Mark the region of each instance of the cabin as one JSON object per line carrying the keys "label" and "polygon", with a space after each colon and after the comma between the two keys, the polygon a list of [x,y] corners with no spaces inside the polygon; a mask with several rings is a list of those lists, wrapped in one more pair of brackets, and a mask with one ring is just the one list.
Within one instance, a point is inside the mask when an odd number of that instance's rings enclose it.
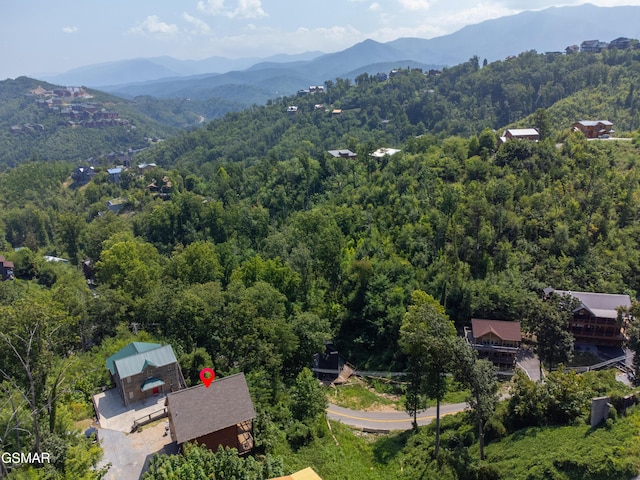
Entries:
{"label": "cabin", "polygon": [[118,390],[126,407],[133,403],[145,400],[150,397],[177,391],[182,389],[186,386],[177,360],[171,346],[152,343],[132,342],[113,355],[107,358],[106,365],[110,373],[112,382]]}
{"label": "cabin", "polygon": [[332,157],[337,158],[346,158],[353,159],[357,157],[357,154],[348,149],[342,149],[338,150],[329,150],[328,152]]}
{"label": "cabin", "polygon": [[512,139],[520,139],[534,141],[539,141],[540,137],[538,130],[534,128],[527,128],[523,129],[506,129],[503,133],[503,135],[499,137],[498,146]]}
{"label": "cabin", "polygon": [[625,294],[614,294],[567,291],[557,290],[549,287],[544,290],[545,299],[554,293],[563,296],[571,296],[579,301],[578,307],[573,310],[573,315],[569,322],[569,328],[577,343],[588,344],[605,347],[621,347],[626,340],[625,331],[628,317],[621,311],[628,309],[631,305],[631,298]]}
{"label": "cabin", "polygon": [[5,257],[0,255],[0,279],[3,281],[10,280],[14,280],[14,263],[5,259]]}
{"label": "cabin", "polygon": [[256,415],[244,374],[240,373],[216,380],[207,387],[202,384],[167,395],[166,401],[171,437],[181,448],[186,442],[194,442],[215,451],[220,447],[236,448],[240,456],[251,454],[254,446],[253,433],[253,421]]}
{"label": "cabin", "polygon": [[386,156],[392,156],[401,151],[400,149],[388,148],[380,148],[372,153],[371,152],[371,156],[375,158],[383,158]]}
{"label": "cabin", "polygon": [[512,374],[514,370],[517,356],[520,346],[522,338],[521,333],[521,324],[517,321],[508,321],[481,319],[471,319],[471,329],[465,326],[465,339],[478,353],[479,358],[489,359],[497,368],[499,373]]}
{"label": "cabin", "polygon": [[73,171],[71,176],[74,182],[79,185],[83,185],[91,181],[91,179],[96,175],[95,169],[91,166],[77,166]]}
{"label": "cabin", "polygon": [[607,120],[596,120],[592,121],[588,120],[582,120],[571,125],[573,130],[582,132],[587,138],[597,138],[610,135],[615,132],[612,130],[613,123]]}

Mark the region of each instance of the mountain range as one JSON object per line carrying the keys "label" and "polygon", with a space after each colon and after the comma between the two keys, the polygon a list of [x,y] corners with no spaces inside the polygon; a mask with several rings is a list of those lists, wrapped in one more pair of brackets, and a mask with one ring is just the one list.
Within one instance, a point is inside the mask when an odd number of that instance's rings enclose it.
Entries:
{"label": "mountain range", "polygon": [[265,90],[265,94],[273,96],[293,93],[298,89],[339,77],[353,77],[355,72],[367,71],[371,73],[394,64],[398,66],[454,66],[476,55],[482,60],[494,61],[532,49],[542,52],[563,50],[568,46],[592,39],[608,41],[621,36],[637,38],[640,33],[637,21],[640,16],[640,6],[600,7],[590,4],[576,7],[554,7],[539,11],[529,11],[467,26],[454,33],[432,39],[402,38],[383,44],[369,39],[337,53],[309,52],[297,55],[280,55],[263,59],[253,58],[233,59],[214,57],[202,60],[179,60],[169,57],[127,60],[83,67],[59,75],[43,78],[52,83],[66,85],[83,85],[130,97],[146,94],[162,97],[182,96],[199,98],[215,96],[215,88],[222,85],[235,84],[248,85]]}

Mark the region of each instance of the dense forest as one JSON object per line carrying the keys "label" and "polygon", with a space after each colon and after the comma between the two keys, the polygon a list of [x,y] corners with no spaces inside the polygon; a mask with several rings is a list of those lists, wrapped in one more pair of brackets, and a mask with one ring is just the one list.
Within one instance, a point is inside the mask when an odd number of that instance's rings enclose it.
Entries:
{"label": "dense forest", "polygon": [[[431,77],[404,69],[385,81],[363,74],[354,80],[327,81],[325,93],[278,99],[177,135],[133,158],[158,167],[140,172],[133,166],[115,184],[102,167],[86,186],[70,181],[75,154],[49,161],[22,161],[3,150],[10,168],[0,174],[0,254],[14,262],[15,281],[0,282],[0,369],[0,447],[42,451],[44,443],[59,453],[55,465],[20,476],[18,469],[8,478],[95,478],[99,449],[67,434],[75,420],[91,415],[90,395],[109,382],[104,360],[133,338],[171,343],[189,384],[197,382],[200,367],[212,365],[220,375],[246,371],[259,415],[256,438],[266,463],[248,467],[256,476],[279,473],[283,443],[294,452],[327,435],[321,416],[325,398],[305,366],[330,338],[349,361],[364,370],[411,371],[413,350],[402,334],[421,309],[433,310],[456,334],[474,317],[522,321],[525,330],[536,331],[542,288],[629,294],[634,300],[640,290],[638,242],[640,227],[638,82],[640,51],[548,56],[527,52],[513,59],[481,66],[477,58]],[[570,423],[583,416],[586,397],[569,409],[553,395],[586,389],[584,381],[558,373],[546,385],[558,385],[554,393],[537,391],[522,378],[516,380],[516,398],[489,430],[488,441],[525,427]],[[568,127],[581,119],[610,119],[623,140],[591,141]],[[475,464],[472,477],[452,467],[440,478],[496,478],[468,458],[454,457],[454,438],[442,442],[450,466]],[[540,142],[513,140],[499,146],[496,129],[515,124],[539,127],[543,138]],[[404,449],[432,441],[428,435],[403,440]],[[370,154],[380,147],[396,147],[401,152],[376,158]],[[335,158],[327,150],[349,148],[357,158]],[[118,213],[108,212],[105,203],[115,198],[125,205]],[[44,261],[44,254],[65,258],[69,263]],[[617,464],[625,474],[634,468],[631,460]],[[418,464],[412,464],[405,478],[417,478]],[[531,406],[530,392],[548,401]],[[222,453],[210,462],[232,462]],[[610,392],[593,385],[593,395]],[[433,475],[433,463],[422,474]],[[190,457],[209,455],[193,450]]]}

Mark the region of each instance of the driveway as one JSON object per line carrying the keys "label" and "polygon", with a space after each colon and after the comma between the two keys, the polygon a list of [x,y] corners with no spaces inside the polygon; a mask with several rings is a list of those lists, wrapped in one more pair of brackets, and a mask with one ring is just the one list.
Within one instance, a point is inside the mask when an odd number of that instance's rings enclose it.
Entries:
{"label": "driveway", "polygon": [[[336,420],[348,425],[370,431],[388,432],[392,430],[407,430],[412,428],[412,423],[413,417],[404,412],[374,412],[356,411],[337,406],[330,403],[326,413],[329,419]],[[425,410],[418,412],[417,421],[419,425],[425,425],[430,423],[435,418],[436,412],[436,407],[432,407]],[[440,410],[441,416],[457,413],[466,409],[467,403],[441,405]]]}
{"label": "driveway", "polygon": [[540,362],[537,356],[533,352],[530,348],[526,347],[521,347],[518,353],[516,360],[516,365],[527,374],[527,375],[532,381],[536,382],[540,381]]}
{"label": "driveway", "polygon": [[176,443],[171,441],[170,435],[165,435],[165,429],[166,421],[161,421],[158,425],[142,427],[140,431],[131,434],[115,430],[100,428],[99,433],[100,442],[104,452],[104,458],[98,466],[103,467],[109,463],[112,464],[105,478],[107,480],[138,480],[148,468],[149,461],[155,453],[176,454],[178,450]]}
{"label": "driveway", "polygon": [[142,402],[138,402],[126,408],[123,401],[116,389],[112,389],[100,393],[94,396],[93,400],[97,412],[99,425],[102,428],[124,432],[130,432],[134,421],[141,418],[164,409],[165,396],[159,395],[148,399]]}

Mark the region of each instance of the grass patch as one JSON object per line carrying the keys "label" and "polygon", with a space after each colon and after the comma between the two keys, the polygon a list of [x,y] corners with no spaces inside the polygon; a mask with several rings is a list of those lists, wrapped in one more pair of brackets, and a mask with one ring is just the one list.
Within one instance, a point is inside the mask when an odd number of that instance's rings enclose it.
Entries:
{"label": "grass patch", "polygon": [[605,427],[593,429],[588,426],[574,426],[530,428],[519,431],[498,442],[487,445],[487,461],[497,468],[502,478],[531,480],[553,478],[572,480],[600,480],[629,479],[638,474],[640,466],[640,449],[638,439],[640,432],[640,408],[631,409],[628,416],[619,418],[616,422]]}
{"label": "grass patch", "polygon": [[327,397],[328,401],[339,406],[355,410],[379,410],[385,408],[403,409],[402,405],[399,399],[395,400],[390,399],[366,387],[366,385],[357,380],[353,380],[345,385],[340,385],[328,390]]}
{"label": "grass patch", "polygon": [[279,452],[285,461],[285,472],[291,473],[310,466],[325,480],[383,480],[399,478],[401,465],[397,457],[404,444],[401,436],[386,437],[378,438],[377,436],[353,431],[348,427],[338,422],[331,422],[332,431],[338,442],[338,446],[327,427],[320,437],[315,439],[307,446],[301,448],[295,452]]}

